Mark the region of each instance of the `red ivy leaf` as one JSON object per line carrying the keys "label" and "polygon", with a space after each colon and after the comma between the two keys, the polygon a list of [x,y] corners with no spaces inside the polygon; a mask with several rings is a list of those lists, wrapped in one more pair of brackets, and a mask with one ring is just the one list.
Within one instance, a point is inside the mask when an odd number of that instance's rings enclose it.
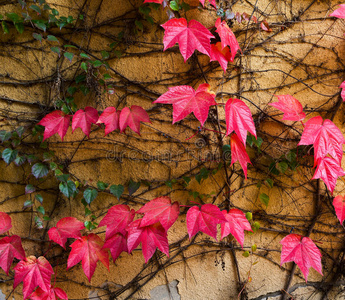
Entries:
{"label": "red ivy leaf", "polygon": [[277,99],[278,97],[278,102],[268,104],[284,112],[283,119],[283,120],[300,121],[304,119],[306,115],[303,111],[303,107],[299,101],[297,99],[290,95],[276,95]]}
{"label": "red ivy leaf", "polygon": [[103,249],[109,249],[112,256],[114,263],[116,260],[122,252],[128,252],[127,241],[126,237],[120,233],[116,233],[115,235],[111,236],[111,238],[107,239],[104,244],[103,247]]}
{"label": "red ivy leaf", "polygon": [[57,222],[56,227],[54,227],[50,228],[48,232],[49,238],[51,240],[58,244],[65,249],[65,244],[67,240],[67,238],[80,238],[81,236],[80,229],[81,231],[84,227],[84,223],[80,221],[73,217],[65,217]]}
{"label": "red ivy leaf", "polygon": [[208,117],[209,107],[217,104],[214,99],[215,99],[215,94],[212,92],[210,92],[210,87],[207,83],[199,85],[196,91],[190,86],[178,86],[169,88],[168,92],[165,93],[152,103],[173,104],[173,124],[185,118],[189,114],[193,112],[196,118],[200,121],[201,125],[203,125]]}
{"label": "red ivy leaf", "polygon": [[345,18],[345,4],[340,4],[338,9],[336,9],[331,15],[330,13],[330,17]]}
{"label": "red ivy leaf", "polygon": [[147,203],[140,209],[137,212],[137,214],[145,214],[141,222],[141,227],[148,226],[153,224],[159,221],[166,231],[174,224],[177,219],[179,215],[179,204],[176,200],[172,205],[170,198],[166,196],[162,196],[154,199]]}
{"label": "red ivy leaf", "polygon": [[98,112],[95,108],[91,107],[85,107],[85,110],[80,109],[73,115],[72,124],[72,128],[73,132],[76,128],[81,128],[84,134],[89,137],[90,132],[92,123],[93,124],[97,124],[96,123],[98,119]]}
{"label": "red ivy leaf", "polygon": [[246,145],[247,131],[248,131],[256,137],[256,132],[254,123],[251,112],[247,105],[242,101],[238,99],[232,99],[230,98],[227,102],[225,106],[225,113],[227,130],[226,134],[229,135],[234,130],[244,145]]}
{"label": "red ivy leaf", "polygon": [[335,197],[333,201],[333,206],[334,206],[337,217],[342,225],[345,218],[345,197],[339,195]]}
{"label": "red ivy leaf", "polygon": [[144,3],[153,3],[162,4],[164,0],[145,0]]}
{"label": "red ivy leaf", "polygon": [[143,255],[146,263],[153,255],[157,248],[164,253],[169,257],[169,246],[167,237],[167,233],[160,223],[156,223],[149,226],[141,227],[141,223],[142,219],[138,219],[131,223],[127,228],[128,232],[128,237],[127,242],[128,248],[128,252],[131,253],[141,242]]}
{"label": "red ivy leaf", "polygon": [[30,297],[31,300],[54,300],[61,299],[68,300],[67,293],[66,295],[65,291],[60,288],[56,287],[50,287],[49,291],[45,291],[40,288],[40,287],[35,290],[35,291]]}
{"label": "red ivy leaf", "polygon": [[70,120],[70,115],[67,115],[60,110],[57,110],[51,113],[50,113],[43,118],[37,125],[41,125],[45,127],[45,129],[43,137],[43,141],[52,136],[56,133],[60,136],[62,140],[66,134],[69,126]]}
{"label": "red ivy leaf", "polygon": [[240,140],[236,134],[232,134],[231,137],[230,143],[231,147],[231,165],[237,161],[239,161],[240,164],[244,172],[246,180],[247,178],[247,164],[249,163],[251,164],[249,157],[243,144]]}
{"label": "red ivy leaf", "polygon": [[8,231],[12,228],[11,219],[9,215],[3,212],[0,212],[0,234],[6,233]]}
{"label": "red ivy leaf", "polygon": [[331,193],[333,193],[335,186],[336,186],[337,178],[345,175],[345,173],[339,164],[336,160],[330,157],[326,157],[318,160],[318,163],[317,168],[314,175],[312,179],[316,179],[321,178],[324,182]]}
{"label": "red ivy leaf", "polygon": [[123,132],[126,128],[128,126],[135,132],[140,135],[140,122],[146,122],[151,123],[149,117],[147,113],[143,108],[139,106],[133,105],[130,109],[127,107],[123,108],[120,114],[119,119],[119,127],[121,132]]}
{"label": "red ivy leaf", "polygon": [[252,228],[245,215],[241,210],[237,209],[231,209],[228,214],[226,210],[221,211],[228,222],[221,224],[221,239],[222,239],[230,234],[232,234],[235,238],[240,244],[243,249],[244,235],[244,230],[251,231],[252,231]]}
{"label": "red ivy leaf", "polygon": [[200,231],[212,237],[217,240],[217,224],[225,223],[227,221],[223,214],[217,206],[212,204],[205,204],[200,207],[196,206],[189,209],[186,216],[187,228],[190,240],[198,231]]}
{"label": "red ivy leaf", "polygon": [[210,39],[214,37],[207,28],[200,23],[192,19],[187,25],[187,20],[183,18],[178,19],[174,18],[161,25],[165,30],[163,41],[164,47],[164,51],[169,48],[173,47],[178,42],[180,50],[185,62],[192,55],[195,50],[197,50],[209,56],[210,56]]}
{"label": "red ivy leaf", "polygon": [[221,44],[222,48],[224,48],[229,45],[231,52],[231,61],[233,61],[238,50],[241,51],[240,47],[236,38],[234,34],[229,27],[225,21],[221,21],[220,17],[216,20],[215,27],[217,28],[216,31],[219,35],[221,40]]}
{"label": "red ivy leaf", "polygon": [[100,124],[103,123],[105,124],[105,135],[106,135],[115,130],[119,129],[119,118],[121,111],[117,111],[115,107],[107,107],[100,116],[96,124]]}
{"label": "red ivy leaf", "polygon": [[267,21],[268,20],[263,20],[260,24],[261,29],[267,32],[272,32],[272,30],[269,25]]}
{"label": "red ivy leaf", "polygon": [[[209,0],[209,3],[215,7],[216,9],[217,7],[215,0]],[[199,0],[199,1],[202,5],[204,8],[205,0]]]}
{"label": "red ivy leaf", "polygon": [[72,248],[71,252],[68,258],[67,266],[67,270],[69,269],[81,261],[84,272],[90,282],[96,268],[99,259],[103,264],[109,271],[109,259],[108,252],[102,248],[104,243],[98,235],[92,233],[87,236],[80,238],[70,245]]}
{"label": "red ivy leaf", "polygon": [[5,237],[0,240],[0,267],[5,271],[7,275],[9,274],[9,270],[15,256],[18,259],[23,260],[25,257],[25,252],[22,246],[20,237],[16,235],[14,235],[9,237]]}
{"label": "red ivy leaf", "polygon": [[303,237],[297,234],[290,234],[280,241],[282,245],[281,260],[281,265],[285,263],[293,261],[298,265],[302,272],[304,276],[307,282],[309,272],[309,268],[312,267],[318,272],[322,275],[321,253],[314,243],[311,239],[307,237]]}
{"label": "red ivy leaf", "polygon": [[[344,103],[345,99],[345,81],[343,81],[339,88],[341,88],[342,89],[341,94],[341,96],[343,100]],[[344,5],[345,7],[345,4]]]}
{"label": "red ivy leaf", "polygon": [[122,204],[119,204],[114,206],[109,209],[106,215],[101,221],[97,227],[107,226],[106,231],[106,240],[110,239],[114,235],[117,233],[120,233],[125,236],[127,232],[126,229],[129,224],[133,221],[135,214],[135,210],[126,205]]}
{"label": "red ivy leaf", "polygon": [[228,62],[232,62],[233,60],[231,56],[230,50],[229,47],[222,48],[220,41],[215,44],[211,44],[210,61],[218,61],[224,72],[225,74],[228,64]]}
{"label": "red ivy leaf", "polygon": [[50,285],[51,276],[54,272],[52,267],[45,257],[41,256],[38,259],[34,256],[29,256],[23,260],[18,263],[14,269],[15,270],[14,283],[13,287],[16,288],[19,283],[23,281],[23,292],[24,300],[28,298],[37,286],[41,287],[43,291],[49,291]]}

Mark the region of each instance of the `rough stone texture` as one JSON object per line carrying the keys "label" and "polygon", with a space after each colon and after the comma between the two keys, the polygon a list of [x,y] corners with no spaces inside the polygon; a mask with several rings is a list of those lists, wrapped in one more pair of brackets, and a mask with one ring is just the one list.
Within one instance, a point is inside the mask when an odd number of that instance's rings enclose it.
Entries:
{"label": "rough stone texture", "polygon": [[150,291],[150,296],[151,296],[150,300],[180,300],[181,298],[178,291],[178,287],[179,281],[175,280],[166,285],[161,285],[154,288]]}

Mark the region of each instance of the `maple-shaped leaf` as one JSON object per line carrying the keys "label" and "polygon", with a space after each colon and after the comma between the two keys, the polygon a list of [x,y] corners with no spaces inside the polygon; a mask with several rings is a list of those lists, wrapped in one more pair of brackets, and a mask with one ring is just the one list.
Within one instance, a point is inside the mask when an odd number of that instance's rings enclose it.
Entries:
{"label": "maple-shaped leaf", "polygon": [[340,18],[345,18],[345,4],[340,4],[338,9],[337,9],[331,14],[328,16]]}
{"label": "maple-shaped leaf", "polygon": [[280,241],[282,245],[281,260],[281,265],[288,262],[294,262],[298,265],[302,272],[304,276],[307,282],[309,272],[309,268],[312,267],[318,272],[322,275],[321,253],[314,243],[311,239],[307,237],[303,237],[297,234],[290,234]]}
{"label": "maple-shaped leaf", "polygon": [[30,297],[31,300],[55,300],[59,299],[68,300],[67,293],[66,295],[65,291],[60,288],[56,287],[49,287],[51,288],[47,291],[42,290],[40,287],[35,290],[35,291]]}
{"label": "maple-shaped leaf", "polygon": [[117,233],[113,235],[108,239],[107,238],[103,246],[103,249],[109,249],[112,256],[114,263],[116,260],[122,252],[128,252],[127,241],[126,236],[120,233]]}
{"label": "maple-shaped leaf", "polygon": [[232,234],[235,238],[240,244],[243,249],[244,237],[244,230],[251,231],[252,231],[252,228],[245,215],[241,210],[237,209],[231,209],[228,214],[226,210],[221,211],[228,222],[221,224],[221,239],[222,239],[230,234]]}
{"label": "maple-shaped leaf", "polygon": [[169,246],[167,236],[167,232],[159,222],[148,226],[141,227],[141,223],[142,219],[138,219],[129,224],[127,229],[128,233],[127,241],[128,251],[130,254],[141,242],[142,246],[142,250],[145,261],[146,264],[151,257],[152,257],[155,252],[157,248],[164,253],[169,257]]}
{"label": "maple-shaped leaf", "polygon": [[81,235],[80,230],[84,229],[84,224],[80,221],[73,217],[65,217],[57,222],[56,227],[54,227],[50,228],[48,232],[49,238],[51,240],[63,247],[65,250],[65,244],[67,240],[67,238],[77,238],[81,237]]}
{"label": "maple-shaped leaf", "polygon": [[290,95],[276,95],[277,99],[278,97],[278,102],[269,103],[269,106],[270,105],[284,112],[283,118],[281,119],[285,120],[296,121],[300,121],[304,119],[306,115],[303,111],[303,107],[299,101],[297,99]]}
{"label": "maple-shaped leaf", "polygon": [[170,197],[165,196],[160,197],[156,198],[145,204],[142,208],[137,211],[137,214],[145,214],[141,222],[141,227],[151,225],[159,221],[166,231],[174,224],[177,219],[179,215],[179,204],[176,200],[172,205]]}
{"label": "maple-shaped leaf", "polygon": [[221,46],[221,42],[217,42],[216,44],[211,44],[210,59],[210,61],[218,61],[224,72],[225,74],[228,64],[228,62],[232,62],[233,61],[229,47],[222,48],[224,47]]}
{"label": "maple-shaped leaf", "polygon": [[211,47],[210,43],[210,39],[214,37],[207,28],[200,23],[192,19],[187,25],[187,20],[184,18],[180,18],[178,19],[174,18],[161,25],[165,30],[163,41],[164,47],[164,51],[169,48],[174,46],[178,42],[180,50],[185,62],[192,55],[195,50],[197,50],[209,56]]}
{"label": "maple-shaped leaf", "polygon": [[8,231],[12,228],[11,219],[9,215],[3,212],[0,212],[0,234],[6,233]]}
{"label": "maple-shaped leaf", "polygon": [[339,88],[343,89],[342,90],[341,93],[341,97],[344,103],[345,99],[345,81],[343,81]]}
{"label": "maple-shaped leaf", "polygon": [[318,178],[322,179],[331,193],[333,193],[335,186],[336,186],[337,178],[345,175],[345,173],[339,164],[336,160],[330,157],[326,157],[318,160],[317,164],[317,168],[314,175],[312,179],[318,179]]}
{"label": "maple-shaped leaf", "polygon": [[44,126],[45,128],[43,137],[43,141],[52,136],[56,133],[60,136],[62,140],[66,134],[70,123],[70,115],[66,115],[65,113],[60,110],[57,110],[51,113],[50,113],[43,118],[38,124]]}
{"label": "maple-shaped leaf", "polygon": [[221,21],[221,17],[216,20],[215,27],[217,28],[216,31],[219,35],[221,40],[221,44],[222,48],[224,48],[229,45],[231,52],[231,61],[233,61],[238,50],[242,51],[241,50],[237,40],[234,34],[229,27],[225,21]]}
{"label": "maple-shaped leaf", "polygon": [[28,298],[37,286],[41,287],[42,290],[47,292],[50,288],[50,284],[51,276],[54,272],[52,267],[45,257],[41,256],[38,259],[34,256],[29,256],[19,262],[14,268],[15,274],[14,279],[14,283],[13,287],[16,288],[20,282],[23,282],[23,292],[24,300]]}
{"label": "maple-shaped leaf", "polygon": [[164,0],[145,0],[144,3],[153,3],[162,4]]}
{"label": "maple-shaped leaf", "polygon": [[[209,0],[209,3],[215,7],[216,9],[217,7],[215,0]],[[199,1],[202,5],[204,8],[205,0],[199,0]]]}
{"label": "maple-shaped leaf", "polygon": [[104,243],[98,235],[92,233],[78,239],[70,245],[72,249],[67,262],[67,270],[69,269],[81,261],[84,272],[90,282],[96,268],[99,259],[103,264],[109,271],[109,256],[107,251],[102,248]]}
{"label": "maple-shaped leaf", "polygon": [[188,210],[186,217],[187,227],[188,232],[190,240],[197,232],[201,231],[217,240],[217,224],[221,224],[227,222],[226,218],[224,216],[220,210],[216,205],[210,204],[203,204],[200,209],[198,206],[194,206]]}
{"label": "maple-shaped leaf", "polygon": [[200,122],[203,126],[208,116],[209,107],[217,104],[215,101],[215,93],[211,92],[209,84],[200,84],[196,91],[191,87],[186,85],[173,87],[169,88],[168,92],[167,92],[162,95],[156,100],[152,103],[173,104],[173,124],[185,118],[189,114],[193,112],[196,117]]}
{"label": "maple-shaped leaf", "polygon": [[20,237],[16,235],[12,235],[14,236],[5,237],[0,240],[0,266],[5,272],[8,276],[9,270],[13,261],[14,257],[22,261],[25,257],[25,252],[22,246]]}
{"label": "maple-shaped leaf", "polygon": [[135,214],[135,209],[130,209],[129,205],[119,204],[114,206],[109,209],[106,215],[101,221],[97,227],[107,226],[106,231],[106,240],[110,239],[114,234],[119,233],[125,236],[127,232],[126,227],[133,221]]}
{"label": "maple-shaped leaf", "polygon": [[339,195],[335,197],[333,201],[333,205],[335,209],[336,215],[339,220],[342,226],[345,219],[345,197]]}
{"label": "maple-shaped leaf", "polygon": [[225,106],[225,113],[227,130],[226,135],[229,135],[234,130],[244,145],[246,145],[247,131],[256,137],[256,132],[254,123],[251,112],[248,106],[242,101],[238,99],[232,99],[230,98],[227,102]]}
{"label": "maple-shaped leaf", "polygon": [[243,144],[240,140],[236,134],[232,134],[231,137],[230,141],[231,149],[231,165],[237,161],[239,161],[240,164],[244,172],[246,180],[247,178],[247,164],[249,163],[251,164],[249,157]]}
{"label": "maple-shaped leaf", "polygon": [[91,107],[85,107],[85,110],[81,109],[76,112],[73,116],[72,121],[72,127],[73,133],[76,128],[81,128],[84,134],[89,137],[90,132],[92,123],[93,125],[94,123],[95,125],[98,120],[98,112],[95,108]]}
{"label": "maple-shaped leaf", "polygon": [[119,118],[121,111],[119,110],[117,111],[115,107],[107,107],[100,116],[96,124],[99,124],[104,123],[105,125],[105,135],[106,135],[115,130],[119,129]]}
{"label": "maple-shaped leaf", "polygon": [[345,140],[340,130],[332,121],[327,119],[323,121],[322,117],[318,116],[312,118],[306,122],[300,141],[298,145],[305,145],[314,144],[314,150],[315,163],[320,159],[324,158],[328,153],[340,164],[343,155],[342,146],[345,142]]}
{"label": "maple-shaped leaf", "polygon": [[151,123],[148,115],[146,111],[141,107],[136,105],[132,105],[131,108],[126,107],[122,109],[122,110],[119,117],[119,126],[121,133],[122,131],[123,133],[127,126],[129,127],[135,132],[140,135],[140,122],[146,122]]}

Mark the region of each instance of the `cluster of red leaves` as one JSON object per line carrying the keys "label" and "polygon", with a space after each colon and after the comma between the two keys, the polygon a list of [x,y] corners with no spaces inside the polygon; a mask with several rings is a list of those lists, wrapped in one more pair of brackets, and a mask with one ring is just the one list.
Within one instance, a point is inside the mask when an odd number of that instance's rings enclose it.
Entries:
{"label": "cluster of red leaves", "polygon": [[[141,106],[132,105],[131,108],[126,107],[121,110],[117,110],[113,107],[109,107],[104,110],[100,116],[95,108],[87,107],[83,110],[83,109],[78,110],[72,117],[72,130],[75,130],[80,127],[84,134],[89,137],[92,124],[105,124],[105,135],[106,135],[113,131],[118,129],[122,132],[124,132],[127,126],[140,135],[140,122],[151,122],[147,113]],[[70,124],[71,115],[66,114],[60,110],[56,110],[46,115],[38,124],[44,126],[45,128],[43,139],[44,140],[52,136],[56,133],[63,139],[66,134]]]}

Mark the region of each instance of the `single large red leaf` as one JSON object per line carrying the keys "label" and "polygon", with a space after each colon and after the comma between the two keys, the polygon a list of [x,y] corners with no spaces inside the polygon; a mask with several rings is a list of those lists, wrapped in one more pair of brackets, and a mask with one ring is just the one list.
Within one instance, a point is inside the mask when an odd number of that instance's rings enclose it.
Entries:
{"label": "single large red leaf", "polygon": [[65,249],[65,244],[67,240],[67,238],[77,238],[81,237],[81,235],[80,230],[84,229],[84,224],[80,221],[73,217],[65,217],[57,222],[56,227],[53,227],[48,230],[49,239],[55,242],[61,246]]}
{"label": "single large red leaf", "polygon": [[106,135],[115,130],[119,129],[119,118],[121,111],[119,110],[117,111],[115,107],[107,107],[100,116],[96,124],[99,124],[104,123],[105,125],[105,135]]}
{"label": "single large red leaf", "polygon": [[[341,97],[344,103],[345,99],[345,81],[343,81],[339,88],[340,88],[342,89],[341,93]],[[344,5],[345,7],[345,4]]]}
{"label": "single large red leaf", "polygon": [[35,290],[35,291],[30,297],[31,300],[54,300],[61,299],[68,300],[67,293],[66,295],[65,291],[60,288],[56,287],[49,287],[51,288],[47,291],[42,290],[40,287]]}
{"label": "single large red leaf", "polygon": [[281,260],[281,265],[288,262],[294,262],[298,265],[302,272],[304,276],[307,282],[309,272],[309,268],[312,267],[318,272],[322,275],[321,253],[314,243],[311,239],[307,237],[303,237],[297,234],[290,234],[280,241],[282,245]]}
{"label": "single large red leaf", "polygon": [[52,136],[56,133],[60,136],[62,140],[66,134],[70,123],[70,115],[67,115],[60,110],[57,110],[51,113],[50,113],[43,118],[37,125],[41,125],[45,127],[45,129],[43,137],[43,141],[48,138]]}
{"label": "single large red leaf", "polygon": [[222,48],[224,48],[229,45],[231,52],[231,61],[233,61],[238,50],[242,51],[241,50],[237,40],[234,34],[229,27],[225,21],[221,21],[220,17],[216,20],[215,27],[217,28],[216,31],[219,35],[221,40],[221,44]]}
{"label": "single large red leaf", "polygon": [[131,253],[141,242],[142,246],[142,250],[145,261],[146,264],[153,255],[157,248],[164,253],[169,257],[169,246],[167,236],[167,232],[159,222],[152,225],[141,227],[141,223],[142,219],[139,219],[132,222],[127,228],[128,232],[127,244],[128,248],[128,252]]}
{"label": "single large red leaf", "polygon": [[230,50],[229,47],[222,48],[220,41],[215,44],[211,44],[210,59],[210,61],[218,61],[224,72],[225,74],[228,64],[228,62],[232,62],[233,60],[231,56]]}
{"label": "single large red leaf", "polygon": [[221,239],[222,239],[230,234],[232,234],[235,238],[240,244],[243,249],[244,237],[244,230],[251,231],[252,231],[252,228],[245,215],[241,210],[237,209],[231,209],[228,214],[226,210],[221,211],[228,222],[221,224]]}
{"label": "single large red leaf", "polygon": [[3,212],[0,212],[0,234],[6,233],[8,231],[12,228],[11,219],[9,215]]}
{"label": "single large red leaf", "polygon": [[98,112],[95,108],[91,107],[85,107],[85,110],[81,109],[76,112],[73,116],[72,123],[72,128],[73,132],[76,128],[81,128],[84,134],[89,137],[90,132],[92,123],[93,124],[97,124],[96,123],[98,120]]}
{"label": "single large red leaf", "polygon": [[200,207],[196,206],[189,209],[186,216],[187,228],[190,240],[197,232],[201,231],[217,240],[217,224],[221,224],[227,222],[226,218],[224,216],[220,210],[216,205],[210,204],[205,204]]}
{"label": "single large red leaf", "polygon": [[210,56],[210,39],[214,37],[207,28],[200,23],[192,19],[187,25],[187,19],[181,18],[178,19],[174,18],[165,23],[166,24],[161,25],[165,30],[163,41],[164,47],[164,51],[169,48],[174,46],[178,42],[180,50],[185,62],[192,55],[195,50],[197,50],[209,56]]}
{"label": "single large red leaf", "polygon": [[340,4],[338,9],[336,9],[333,13],[329,15],[330,17],[345,18],[345,4]]}
{"label": "single large red leaf", "polygon": [[119,204],[114,206],[109,209],[106,215],[101,221],[97,227],[107,226],[106,231],[106,240],[110,239],[114,235],[117,233],[120,233],[125,236],[127,232],[126,227],[133,221],[135,214],[135,210],[126,205],[122,204]]}
{"label": "single large red leaf", "polygon": [[25,252],[22,246],[20,237],[16,235],[12,235],[14,236],[5,237],[0,240],[0,266],[6,273],[8,276],[9,270],[13,261],[14,257],[18,259],[23,260],[25,257]]}
{"label": "single large red leaf", "polygon": [[127,107],[123,108],[120,114],[119,119],[119,126],[121,133],[122,131],[123,133],[127,126],[129,127],[135,132],[140,135],[140,122],[146,122],[151,123],[148,115],[146,111],[141,107],[136,105],[132,105],[130,109]]}
{"label": "single large red leaf", "polygon": [[67,262],[67,270],[75,265],[81,261],[84,272],[90,282],[96,268],[99,259],[103,264],[109,271],[109,256],[107,251],[102,248],[104,244],[102,240],[98,235],[92,233],[87,236],[82,236],[84,237],[78,239],[72,244],[70,246],[72,249]]}
{"label": "single large red leaf", "polygon": [[192,87],[188,86],[178,86],[169,88],[168,92],[167,92],[162,95],[156,100],[152,103],[173,104],[173,124],[185,118],[189,114],[193,112],[196,117],[200,122],[203,126],[208,116],[209,107],[217,104],[215,101],[215,94],[212,92],[210,92],[210,86],[207,84],[201,84],[196,91]]}
{"label": "single large red leaf", "polygon": [[19,262],[14,269],[15,273],[14,279],[14,283],[13,287],[16,288],[19,283],[23,281],[23,294],[24,300],[28,298],[37,286],[41,287],[42,290],[47,292],[50,288],[50,284],[51,276],[54,272],[52,267],[45,257],[41,256],[38,259],[34,256],[29,256]]}
{"label": "single large red leaf", "polygon": [[316,179],[321,178],[324,182],[331,193],[333,193],[335,186],[336,186],[337,178],[345,175],[345,173],[339,164],[336,160],[330,157],[326,157],[318,160],[318,163],[317,168],[314,175],[312,179]]}
{"label": "single large red leaf", "polygon": [[336,215],[339,220],[342,226],[345,219],[345,197],[339,195],[335,197],[333,201],[333,205],[335,209]]}
{"label": "single large red leaf", "polygon": [[145,214],[141,222],[141,227],[151,225],[159,221],[166,231],[174,224],[177,219],[179,215],[179,204],[176,200],[172,205],[170,197],[165,196],[160,197],[156,198],[145,204],[142,208],[137,211],[137,214]]}
{"label": "single large red leaf", "polygon": [[122,252],[128,252],[127,241],[126,236],[125,236],[120,233],[116,233],[108,239],[107,238],[103,246],[103,249],[109,249],[112,256],[114,263],[116,260]]}
{"label": "single large red leaf", "polygon": [[247,178],[247,164],[249,163],[251,164],[249,157],[243,144],[240,140],[236,134],[232,134],[231,137],[230,141],[231,149],[231,165],[237,161],[239,161],[240,164],[244,172],[246,180]]}
{"label": "single large red leaf", "polygon": [[256,131],[254,123],[251,112],[248,106],[242,101],[238,99],[232,99],[230,98],[227,102],[225,106],[225,114],[227,130],[226,134],[229,135],[234,130],[244,145],[246,145],[247,131],[248,131],[256,137]]}
{"label": "single large red leaf", "polygon": [[283,119],[283,120],[300,121],[304,119],[306,115],[303,111],[303,107],[299,101],[297,99],[290,95],[276,95],[277,99],[278,97],[278,102],[269,103],[269,106],[270,105],[284,112]]}

